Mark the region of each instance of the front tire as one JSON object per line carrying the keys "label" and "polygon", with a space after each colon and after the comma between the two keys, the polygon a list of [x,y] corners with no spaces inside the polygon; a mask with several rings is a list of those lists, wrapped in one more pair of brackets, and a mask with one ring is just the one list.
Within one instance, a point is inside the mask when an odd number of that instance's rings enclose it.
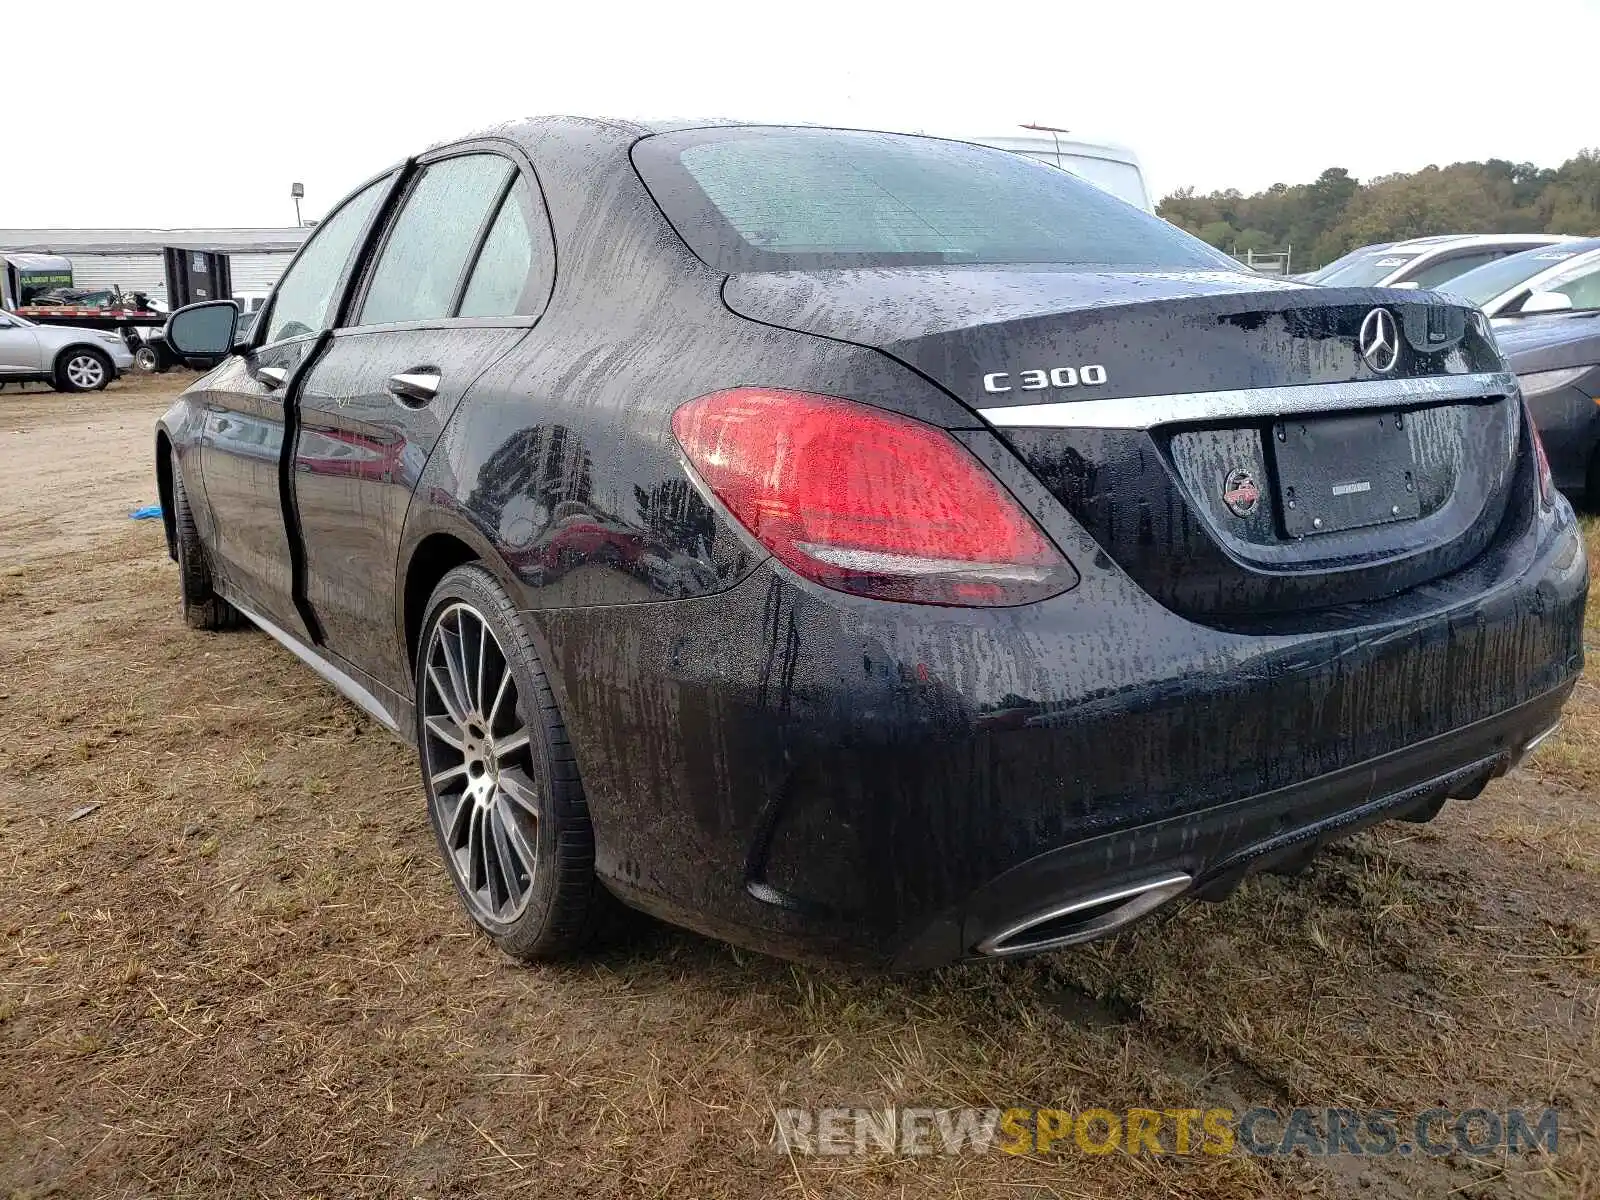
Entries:
{"label": "front tire", "polygon": [[115,374],[111,359],[101,351],[87,347],[74,347],[64,352],[57,366],[56,377],[57,390],[68,392],[85,392],[102,390],[109,385]]}
{"label": "front tire", "polygon": [[244,623],[241,613],[214,591],[210,572],[181,477],[174,462],[172,466],[172,489],[174,528],[179,574],[181,606],[185,621],[191,628],[213,631],[235,628]]}
{"label": "front tire", "polygon": [[468,565],[449,571],[430,597],[416,659],[416,734],[430,821],[441,854],[469,917],[508,955],[531,962],[568,956],[591,940],[609,899],[595,876],[593,834],[581,780],[562,719],[530,634],[499,583],[482,566]]}
{"label": "front tire", "polygon": [[134,352],[134,368],[142,374],[155,374],[161,371],[160,359],[155,349],[147,345],[142,345]]}

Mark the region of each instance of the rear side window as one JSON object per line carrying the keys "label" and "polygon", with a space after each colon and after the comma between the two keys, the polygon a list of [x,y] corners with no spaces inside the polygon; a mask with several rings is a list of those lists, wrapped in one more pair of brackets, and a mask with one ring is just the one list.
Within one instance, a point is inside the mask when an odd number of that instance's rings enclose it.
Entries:
{"label": "rear side window", "polygon": [[266,344],[327,329],[333,298],[355,247],[376,208],[393,181],[390,175],[354,195],[318,227],[308,243],[284,276],[275,295],[265,338]]}
{"label": "rear side window", "polygon": [[997,150],[928,138],[852,131],[735,127],[658,135],[644,139],[634,147],[634,164],[667,217],[695,253],[716,269],[730,272],[955,263],[1044,263],[1155,269],[1239,269],[1231,260],[1171,225],[1060,169]]}
{"label": "rear side window", "polygon": [[1495,249],[1462,254],[1437,260],[1424,266],[1413,274],[1406,276],[1406,281],[1414,282],[1422,289],[1433,288],[1466,272],[1502,257],[1505,252]]}
{"label": "rear side window", "polygon": [[451,316],[468,259],[513,169],[509,161],[496,155],[478,154],[446,159],[427,166],[410,193],[378,257],[357,324],[365,325],[438,319]]}
{"label": "rear side window", "polygon": [[525,179],[519,178],[503,202],[474,268],[459,313],[463,317],[531,315],[536,309],[529,296],[535,250],[532,225],[536,210],[532,190]]}

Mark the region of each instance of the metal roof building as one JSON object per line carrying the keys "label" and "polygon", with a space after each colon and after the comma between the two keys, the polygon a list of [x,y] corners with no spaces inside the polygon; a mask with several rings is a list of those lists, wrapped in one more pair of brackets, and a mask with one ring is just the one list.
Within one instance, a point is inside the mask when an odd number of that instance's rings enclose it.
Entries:
{"label": "metal roof building", "polygon": [[63,255],[72,262],[74,286],[91,290],[118,286],[127,291],[140,290],[165,303],[167,299],[162,253],[164,247],[228,252],[235,295],[268,292],[312,229],[287,227],[283,228],[81,229],[0,229],[0,255],[13,250]]}

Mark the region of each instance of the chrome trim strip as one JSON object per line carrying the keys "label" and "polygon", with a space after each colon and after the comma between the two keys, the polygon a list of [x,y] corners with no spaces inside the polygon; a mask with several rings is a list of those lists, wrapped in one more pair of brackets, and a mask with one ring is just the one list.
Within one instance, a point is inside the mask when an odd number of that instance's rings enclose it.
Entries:
{"label": "chrome trim strip", "polygon": [[1267,417],[1379,407],[1394,407],[1477,399],[1515,393],[1517,383],[1514,374],[1505,372],[1322,384],[1299,385],[1148,396],[1067,401],[979,409],[979,415],[993,426],[1015,428],[1072,428],[1145,429],[1169,423]]}
{"label": "chrome trim strip", "polygon": [[392,732],[400,734],[398,721],[376,697],[350,676],[305,645],[291,634],[250,610],[228,594],[227,599],[239,612],[312,669],[326,682]]}

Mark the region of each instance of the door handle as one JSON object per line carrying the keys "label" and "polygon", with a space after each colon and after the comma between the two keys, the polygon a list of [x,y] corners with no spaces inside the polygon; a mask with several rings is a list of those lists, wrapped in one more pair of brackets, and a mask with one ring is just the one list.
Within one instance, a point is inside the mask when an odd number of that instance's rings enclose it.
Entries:
{"label": "door handle", "polygon": [[255,373],[259,380],[272,390],[282,387],[288,376],[287,368],[275,367],[257,367]]}
{"label": "door handle", "polygon": [[385,386],[388,393],[402,403],[413,405],[424,405],[431,401],[437,393],[441,378],[440,372],[434,368],[421,368],[392,375]]}

